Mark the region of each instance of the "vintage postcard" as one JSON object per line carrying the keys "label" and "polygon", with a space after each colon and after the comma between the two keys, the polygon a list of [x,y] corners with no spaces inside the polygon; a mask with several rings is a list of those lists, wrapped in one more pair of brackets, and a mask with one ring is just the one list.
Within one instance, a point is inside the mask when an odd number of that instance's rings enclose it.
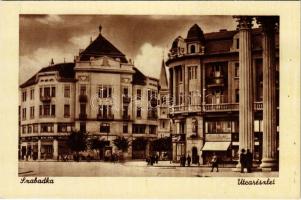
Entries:
{"label": "vintage postcard", "polygon": [[109,2],[68,2],[20,3],[1,3],[1,56],[3,60],[3,101],[1,147],[1,178],[0,197],[90,197],[103,198],[107,197],[170,198],[256,198],[298,198],[300,194],[300,23],[300,2],[207,2]]}

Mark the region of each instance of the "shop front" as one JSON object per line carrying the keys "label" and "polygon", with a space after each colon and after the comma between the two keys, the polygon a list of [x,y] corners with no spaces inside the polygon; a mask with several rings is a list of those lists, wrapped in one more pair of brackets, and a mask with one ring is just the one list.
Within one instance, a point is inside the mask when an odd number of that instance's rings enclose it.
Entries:
{"label": "shop front", "polygon": [[204,164],[210,164],[210,160],[211,161],[214,154],[217,155],[220,163],[231,163],[232,159],[231,140],[231,134],[227,133],[222,133],[224,134],[206,134],[205,137],[205,143],[202,149],[201,148]]}
{"label": "shop front", "polygon": [[186,155],[186,141],[185,134],[173,134],[171,135],[172,139],[172,158],[173,162],[179,162],[182,155]]}

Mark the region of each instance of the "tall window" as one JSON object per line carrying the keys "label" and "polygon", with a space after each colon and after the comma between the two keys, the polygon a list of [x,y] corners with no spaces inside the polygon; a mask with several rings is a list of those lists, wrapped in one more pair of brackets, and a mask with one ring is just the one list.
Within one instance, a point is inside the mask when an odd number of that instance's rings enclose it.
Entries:
{"label": "tall window", "polygon": [[33,100],[34,98],[34,89],[31,89],[30,92],[30,99]]}
{"label": "tall window", "polygon": [[137,108],[136,115],[137,117],[141,117],[141,107],[139,105]]}
{"label": "tall window", "polygon": [[133,123],[132,130],[133,134],[145,134],[146,125],[134,124]]}
{"label": "tall window", "polygon": [[141,89],[137,89],[137,100],[141,100],[141,95],[142,97],[141,90]]}
{"label": "tall window", "polygon": [[124,106],[123,107],[123,116],[126,117],[128,116],[128,106],[126,105]]}
{"label": "tall window", "polygon": [[54,116],[55,116],[55,105],[51,105],[51,115]]}
{"label": "tall window", "polygon": [[44,90],[44,95],[42,96],[46,97],[50,97],[51,96],[50,93],[50,87],[45,87]]}
{"label": "tall window", "polygon": [[25,134],[26,134],[27,130],[27,129],[26,125],[23,125],[22,128],[22,133]]}
{"label": "tall window", "polygon": [[80,95],[85,95],[86,93],[86,86],[84,85],[80,85]]}
{"label": "tall window", "polygon": [[101,98],[111,98],[112,96],[113,91],[112,86],[106,85],[100,85],[98,88],[98,97]]}
{"label": "tall window", "polygon": [[86,122],[80,122],[80,132],[81,132],[85,133],[86,131]]}
{"label": "tall window", "polygon": [[235,92],[235,102],[238,103],[239,103],[239,89],[236,89]]}
{"label": "tall window", "polygon": [[34,112],[34,106],[30,107],[30,118],[34,118],[34,114],[35,110]]}
{"label": "tall window", "polygon": [[28,133],[32,133],[32,125],[28,125]]}
{"label": "tall window", "polygon": [[69,104],[65,104],[64,107],[64,117],[70,117],[70,105]]}
{"label": "tall window", "polygon": [[235,63],[235,77],[239,77],[239,63]]}
{"label": "tall window", "polygon": [[64,97],[65,97],[69,98],[70,96],[70,85],[65,85],[64,88]]}
{"label": "tall window", "polygon": [[123,124],[123,133],[128,133],[128,124]]}
{"label": "tall window", "polygon": [[56,96],[56,92],[55,87],[52,87],[51,90],[51,96],[54,97]]}
{"label": "tall window", "polygon": [[239,49],[239,39],[236,39],[236,49]]}
{"label": "tall window", "polygon": [[22,119],[25,120],[26,120],[26,108],[23,108],[22,111]]}
{"label": "tall window", "polygon": [[25,91],[23,92],[22,93],[22,102],[25,102],[26,100],[27,92]]}
{"label": "tall window", "polygon": [[38,124],[34,124],[33,127],[33,133],[38,133]]}
{"label": "tall window", "polygon": [[124,96],[128,96],[128,88],[126,87],[124,88],[123,89],[123,94]]}
{"label": "tall window", "polygon": [[46,116],[50,116],[50,105],[44,105],[43,108],[43,115]]}
{"label": "tall window", "polygon": [[156,132],[157,126],[151,125],[149,127],[149,134],[156,134]]}

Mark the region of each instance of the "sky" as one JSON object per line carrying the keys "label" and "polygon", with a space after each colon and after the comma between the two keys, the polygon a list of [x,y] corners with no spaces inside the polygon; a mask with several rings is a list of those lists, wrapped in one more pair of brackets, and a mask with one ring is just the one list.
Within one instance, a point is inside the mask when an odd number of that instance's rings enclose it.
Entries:
{"label": "sky", "polygon": [[72,62],[75,56],[79,54],[79,49],[85,49],[89,44],[92,37],[92,41],[99,35],[99,25],[102,26],[102,35],[106,38],[116,47],[125,54],[127,59],[133,60],[135,66],[148,76],[159,78],[162,59],[167,59],[167,55],[174,39],[179,36],[186,38],[189,28],[195,24],[199,25],[204,33],[217,32],[221,29],[225,29],[232,30],[236,29],[236,23],[232,16],[204,16],[138,15],[20,15],[20,27],[19,31],[20,35],[20,50],[19,48],[20,61],[19,84],[23,83],[32,76],[40,69],[49,65],[52,57],[55,63],[68,62]]}

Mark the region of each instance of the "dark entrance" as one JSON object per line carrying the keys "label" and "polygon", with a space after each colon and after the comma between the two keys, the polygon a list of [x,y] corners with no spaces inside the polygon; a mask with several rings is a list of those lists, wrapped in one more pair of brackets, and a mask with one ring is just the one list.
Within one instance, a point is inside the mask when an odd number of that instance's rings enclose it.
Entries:
{"label": "dark entrance", "polygon": [[199,157],[197,153],[197,149],[198,148],[194,147],[192,149],[192,162],[193,164],[197,164],[199,161]]}

